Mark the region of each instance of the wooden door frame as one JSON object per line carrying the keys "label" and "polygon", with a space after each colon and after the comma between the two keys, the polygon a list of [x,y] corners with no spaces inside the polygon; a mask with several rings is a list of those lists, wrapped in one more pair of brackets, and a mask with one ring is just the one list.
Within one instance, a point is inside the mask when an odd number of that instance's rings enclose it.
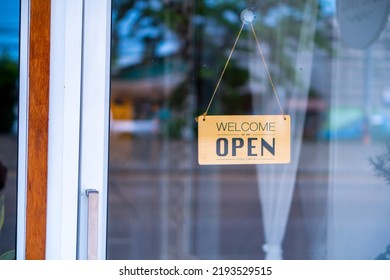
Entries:
{"label": "wooden door frame", "polygon": [[[107,180],[109,106],[109,92],[111,0],[21,0],[20,75],[18,186],[17,259],[84,259],[86,255],[86,245],[85,225],[87,200],[85,194],[86,189],[95,188],[100,192],[99,221],[99,259],[105,259],[106,196]],[[98,154],[100,161],[95,161]]]}
{"label": "wooden door frame", "polygon": [[29,79],[28,92],[28,117],[27,140],[27,176],[26,189],[25,254],[25,259],[45,259],[46,243],[47,188],[48,152],[49,99],[50,63],[50,36],[51,4],[51,0],[30,0],[29,27],[29,51],[28,74]]}
{"label": "wooden door frame", "polygon": [[21,0],[20,67],[19,139],[17,245],[17,259],[76,259],[77,249],[77,215],[79,171],[79,154],[81,77],[82,21],[83,0],[71,0],[67,1],[57,0]]}

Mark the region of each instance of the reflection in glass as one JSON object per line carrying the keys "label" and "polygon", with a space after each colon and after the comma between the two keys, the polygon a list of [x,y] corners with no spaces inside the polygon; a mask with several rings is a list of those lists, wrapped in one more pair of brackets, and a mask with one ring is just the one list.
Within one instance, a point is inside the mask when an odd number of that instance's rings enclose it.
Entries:
{"label": "reflection in glass", "polygon": [[16,203],[17,199],[16,195],[17,165],[17,119],[18,97],[18,77],[19,73],[18,66],[19,38],[19,1],[7,1],[0,2],[0,259],[15,259],[16,237]]}
{"label": "reflection in glass", "polygon": [[[387,248],[390,221],[386,218],[390,212],[390,188],[370,167],[370,159],[378,154],[390,131],[390,119],[385,97],[389,87],[386,75],[388,68],[388,40],[390,29],[386,27],[381,37],[367,50],[356,50],[345,47],[339,39],[334,1],[295,0],[288,3],[277,1],[262,4],[258,1],[133,1],[113,1],[110,158],[107,253],[110,259],[373,259]],[[197,162],[197,125],[193,118],[205,111],[241,25],[240,12],[254,3],[259,3],[252,8],[257,14],[254,26],[285,113],[292,116],[292,161],[289,165],[199,166]],[[227,115],[276,114],[280,112],[250,29],[245,27],[208,114]]]}

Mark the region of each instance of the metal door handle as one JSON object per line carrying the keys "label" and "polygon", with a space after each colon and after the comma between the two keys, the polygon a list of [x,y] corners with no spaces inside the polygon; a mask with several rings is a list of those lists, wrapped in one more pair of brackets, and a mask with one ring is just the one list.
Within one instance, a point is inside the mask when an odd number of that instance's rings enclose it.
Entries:
{"label": "metal door handle", "polygon": [[87,260],[98,260],[98,224],[99,218],[98,220],[99,212],[99,192],[95,189],[86,189],[86,193],[88,200],[88,210],[87,233]]}

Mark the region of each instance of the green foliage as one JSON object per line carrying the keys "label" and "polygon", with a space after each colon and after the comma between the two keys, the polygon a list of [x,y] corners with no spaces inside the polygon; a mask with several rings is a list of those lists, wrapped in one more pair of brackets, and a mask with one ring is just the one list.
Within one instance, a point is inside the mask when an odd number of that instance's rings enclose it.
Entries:
{"label": "green foliage", "polygon": [[18,77],[18,66],[16,62],[15,62],[10,58],[6,55],[2,55],[0,58],[0,89],[4,91],[10,91],[15,89],[16,87],[16,81]]}
{"label": "green foliage", "polygon": [[9,132],[12,127],[15,118],[15,114],[14,112],[17,100],[17,89],[18,69],[18,65],[6,55],[0,56],[0,132]]}
{"label": "green foliage", "polygon": [[168,130],[169,136],[173,139],[180,139],[182,136],[183,129],[184,129],[186,124],[186,120],[183,118],[177,117],[171,120],[168,124]]}
{"label": "green foliage", "polygon": [[15,251],[13,250],[9,250],[11,251],[8,251],[0,255],[0,260],[15,260],[16,258]]}
{"label": "green foliage", "polygon": [[5,196],[2,194],[0,194],[0,234],[2,229],[2,228],[4,224],[5,214]]}
{"label": "green foliage", "polygon": [[241,93],[237,89],[244,85],[248,81],[249,75],[248,70],[240,68],[234,65],[230,71],[227,71],[224,78],[227,81],[220,90],[219,97],[218,99],[221,104],[221,110],[220,114],[227,114],[225,113],[234,114],[250,114],[251,108],[251,99],[249,95]]}
{"label": "green foliage", "polygon": [[377,175],[382,178],[386,181],[386,183],[390,185],[390,141],[386,143],[386,148],[385,152],[381,155],[377,156],[374,158],[370,158],[370,162],[373,167],[376,174]]}
{"label": "green foliage", "polygon": [[[309,6],[323,8],[314,0],[309,1],[293,0],[283,3],[270,0],[265,0],[260,3],[240,0],[208,0],[186,1],[170,0],[158,1],[140,0],[136,1],[114,0],[113,5],[114,14],[113,19],[113,39],[112,48],[113,58],[117,59],[119,48],[119,31],[118,23],[122,22],[131,11],[135,12],[137,20],[127,26],[126,33],[129,38],[136,38],[143,43],[142,66],[146,63],[153,64],[156,60],[156,51],[159,45],[165,38],[167,31],[174,35],[180,43],[180,49],[172,56],[182,60],[187,64],[184,81],[170,95],[169,105],[173,115],[181,117],[180,126],[185,125],[181,121],[194,119],[183,117],[193,109],[186,106],[189,96],[194,93],[197,98],[197,107],[206,106],[209,100],[223,68],[241,25],[240,12],[251,4],[256,4],[257,20],[254,27],[259,35],[261,42],[269,47],[269,52],[267,57],[270,73],[277,85],[282,84],[288,90],[294,83],[298,83],[295,61],[299,43],[300,50],[306,46],[310,46],[312,42],[298,42],[301,30],[308,20],[304,10]],[[247,26],[242,34],[238,45],[223,79],[216,100],[218,104],[212,105],[227,114],[247,111],[249,99],[243,97],[242,87],[249,81],[249,69],[243,61],[248,61],[249,53],[255,48],[247,42],[255,44],[250,30]],[[319,48],[330,49],[329,40],[326,36],[330,27],[319,13],[314,39]],[[272,23],[267,22],[265,18],[271,19]]]}

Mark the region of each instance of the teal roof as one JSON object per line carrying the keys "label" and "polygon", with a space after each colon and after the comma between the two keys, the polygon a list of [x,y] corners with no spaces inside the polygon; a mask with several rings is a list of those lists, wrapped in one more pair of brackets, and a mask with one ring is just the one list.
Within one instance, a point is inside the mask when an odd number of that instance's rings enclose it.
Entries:
{"label": "teal roof", "polygon": [[161,77],[168,74],[183,73],[186,71],[186,65],[182,59],[174,58],[158,58],[146,63],[142,63],[124,68],[117,73],[113,75],[113,78],[127,80],[138,80],[148,78],[154,78]]}

